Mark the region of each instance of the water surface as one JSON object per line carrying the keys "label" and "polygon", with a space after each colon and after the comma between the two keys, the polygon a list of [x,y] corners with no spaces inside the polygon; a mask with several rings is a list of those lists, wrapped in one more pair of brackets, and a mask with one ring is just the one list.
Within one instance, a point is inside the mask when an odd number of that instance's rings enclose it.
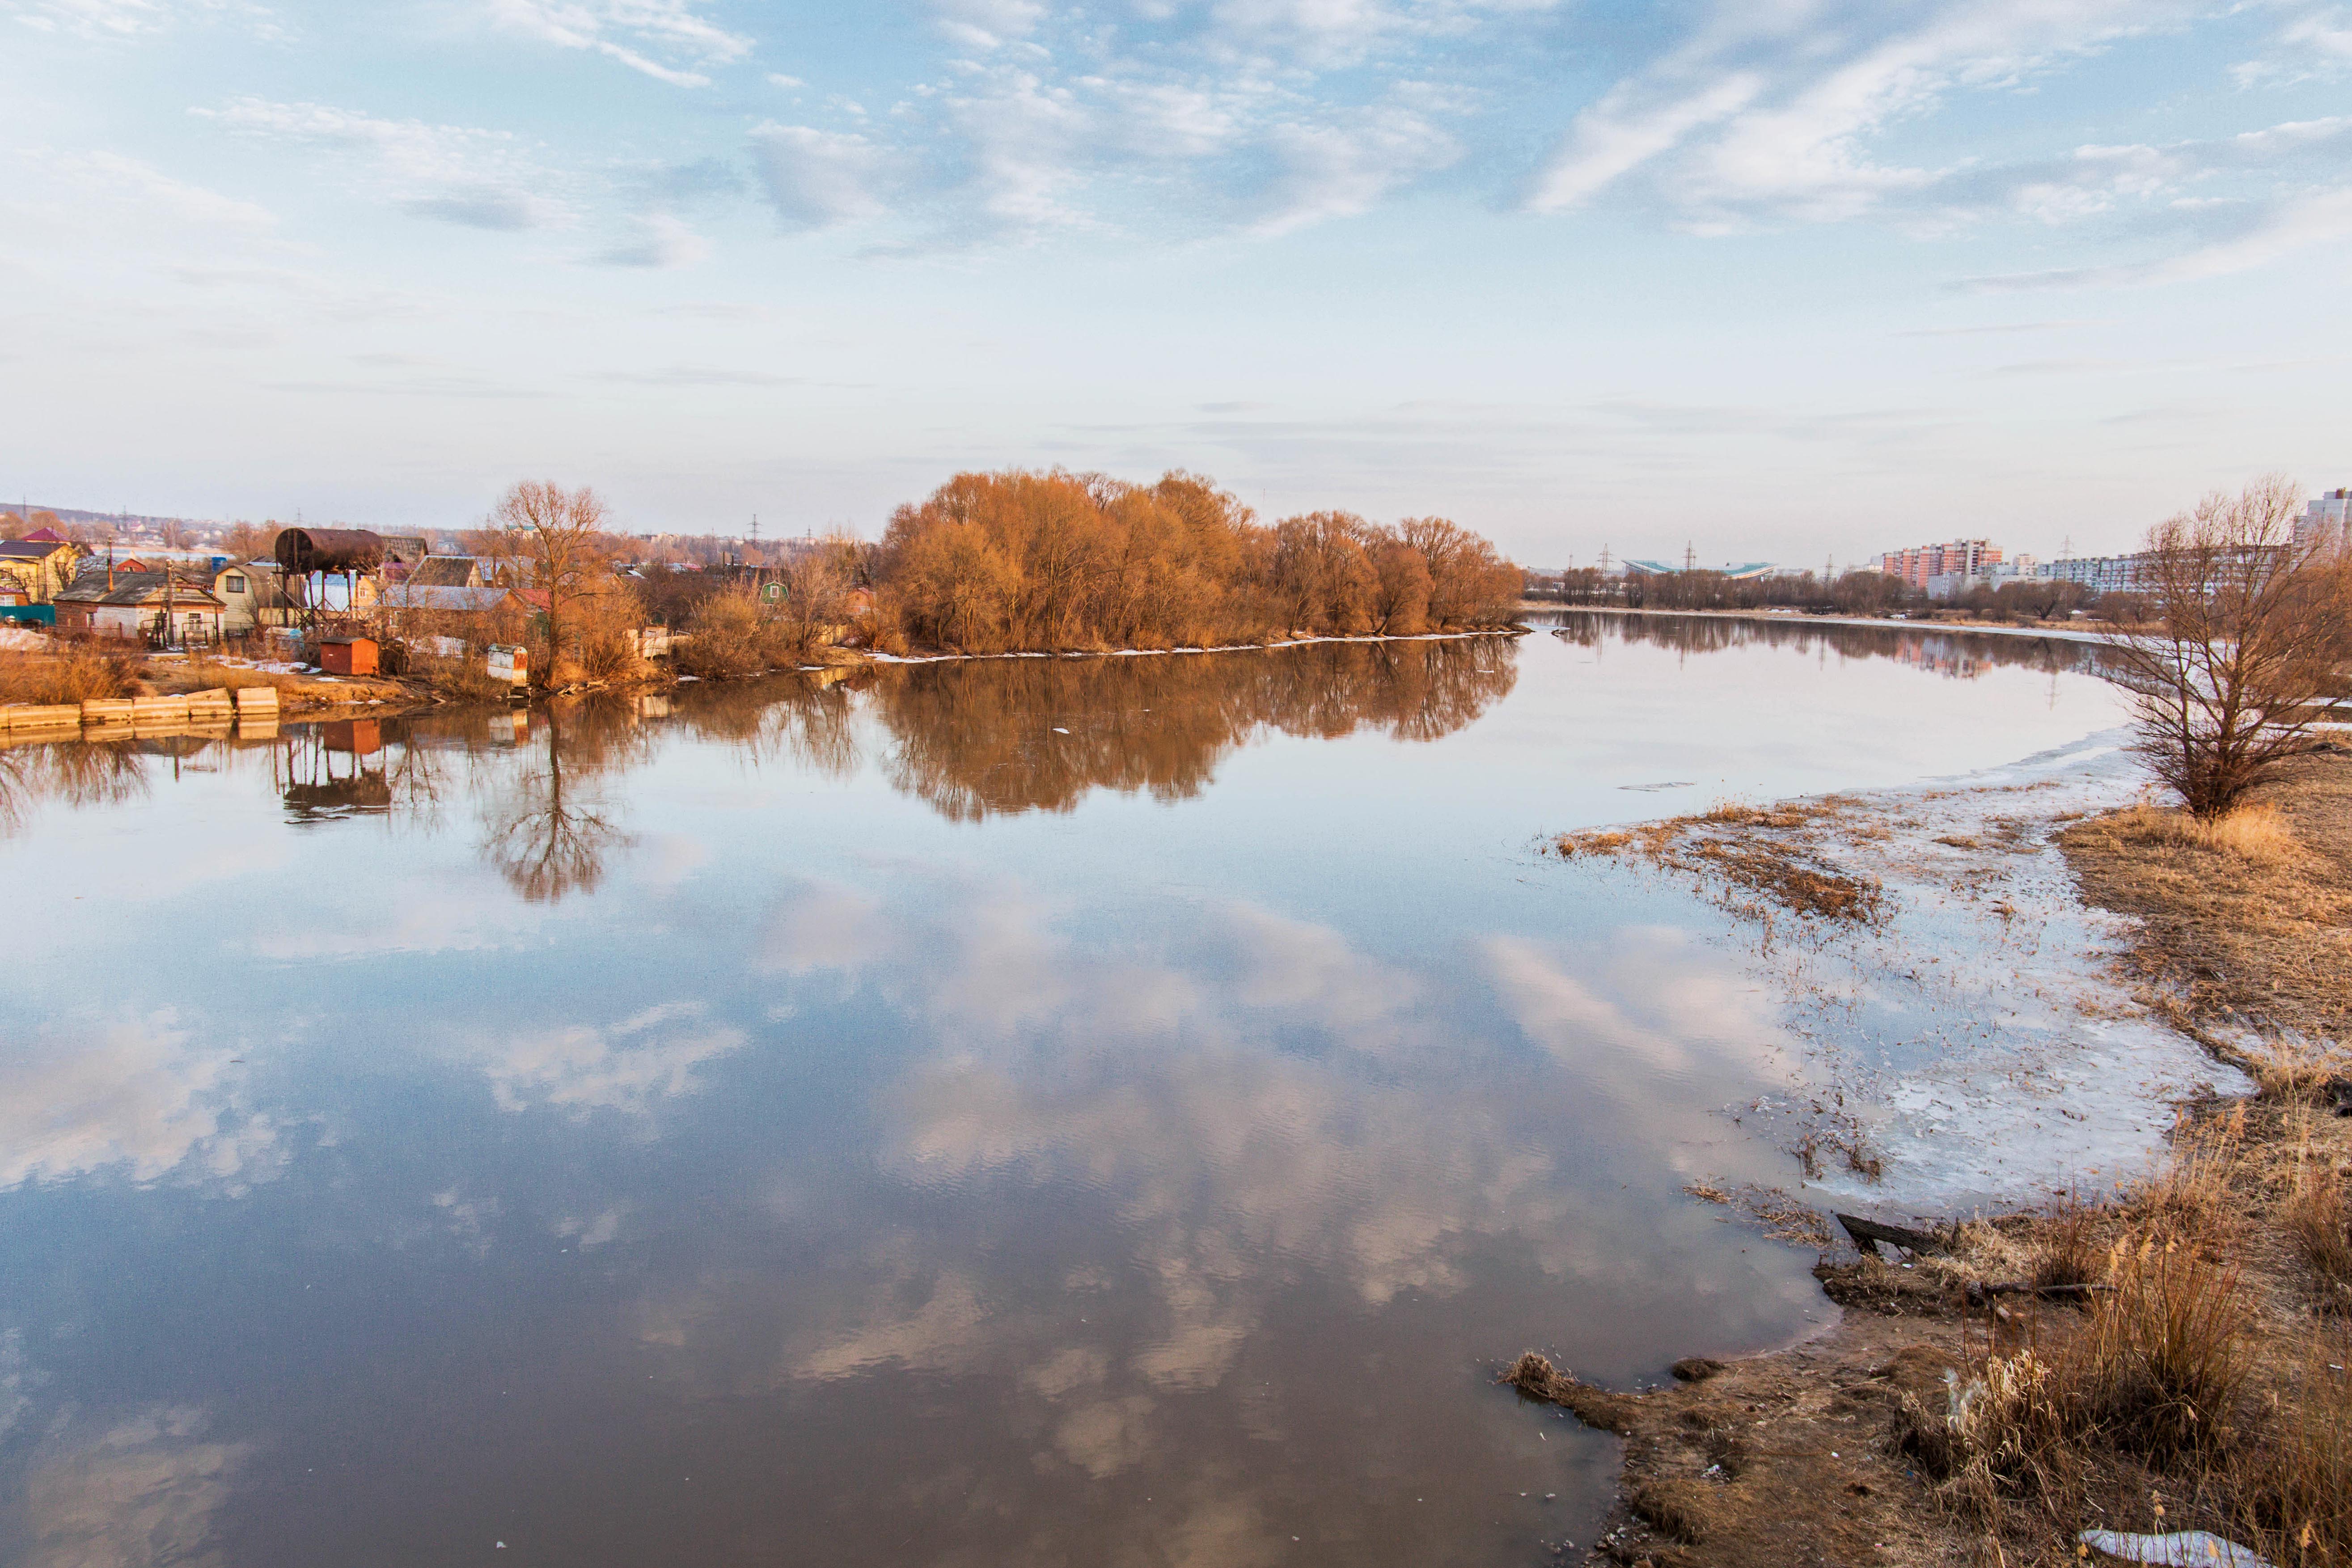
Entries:
{"label": "water surface", "polygon": [[1489,1362],[1539,1344],[1589,1376],[1630,1383],[1685,1354],[1785,1342],[1825,1314],[1802,1256],[1759,1240],[1679,1191],[1696,1173],[1780,1180],[1789,1162],[1722,1111],[1788,1080],[1791,1040],[1712,909],[1677,889],[1600,882],[1532,852],[1538,833],[1707,804],[1943,775],[2024,755],[2115,721],[2074,647],[1905,632],[1568,616],[1566,635],[1185,657],[942,664],[679,690],[676,697],[0,751],[0,868],[13,984],[0,1100],[0,1561],[32,1563],[1523,1563],[1590,1531],[1612,1479],[1613,1447],[1491,1386]]}

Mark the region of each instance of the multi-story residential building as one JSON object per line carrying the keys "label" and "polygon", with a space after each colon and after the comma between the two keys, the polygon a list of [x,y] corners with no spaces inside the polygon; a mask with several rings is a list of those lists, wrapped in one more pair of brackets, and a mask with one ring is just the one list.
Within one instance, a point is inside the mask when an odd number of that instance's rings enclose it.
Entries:
{"label": "multi-story residential building", "polygon": [[2144,555],[2134,553],[2095,557],[2063,557],[2045,564],[2040,574],[2050,580],[2078,583],[2093,594],[2143,591],[2148,574]]}
{"label": "multi-story residential building", "polygon": [[2352,489],[2336,489],[2310,500],[2303,516],[2295,520],[2294,542],[2299,551],[2331,543],[2341,546],[2352,538]]}
{"label": "multi-story residential building", "polygon": [[2003,560],[2002,551],[1979,538],[1929,544],[1887,552],[1880,556],[1880,571],[1924,591],[1928,589],[1931,578],[1948,576],[1969,578],[1979,577]]}

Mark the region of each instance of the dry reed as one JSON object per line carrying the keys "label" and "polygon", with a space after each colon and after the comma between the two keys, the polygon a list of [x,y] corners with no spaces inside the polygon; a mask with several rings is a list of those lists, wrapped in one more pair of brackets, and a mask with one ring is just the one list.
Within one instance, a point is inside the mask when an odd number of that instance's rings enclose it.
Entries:
{"label": "dry reed", "polygon": [[0,703],[64,705],[131,696],[135,691],[142,661],[133,657],[75,647],[54,653],[0,653]]}

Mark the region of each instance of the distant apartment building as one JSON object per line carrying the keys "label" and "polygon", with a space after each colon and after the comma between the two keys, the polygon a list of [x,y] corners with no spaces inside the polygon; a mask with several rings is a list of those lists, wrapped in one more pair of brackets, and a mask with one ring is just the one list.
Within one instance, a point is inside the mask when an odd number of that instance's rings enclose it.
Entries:
{"label": "distant apartment building", "polygon": [[2002,551],[1979,538],[1929,544],[1887,552],[1879,557],[1879,571],[1923,591],[1930,591],[1931,580],[1938,578],[1973,579],[1983,575],[2004,559]]}
{"label": "distant apartment building", "polygon": [[1930,599],[1954,600],[1979,587],[1997,589],[2009,583],[2036,581],[2045,576],[2036,557],[2023,553],[2009,559],[2000,559],[1996,552],[1996,559],[1975,573],[1954,571],[1930,576],[1924,586]]}
{"label": "distant apartment building", "polygon": [[2040,574],[2048,580],[2078,583],[2093,595],[2144,591],[2149,574],[2145,555],[2138,553],[2090,557],[2063,557],[2045,564]]}
{"label": "distant apartment building", "polygon": [[2294,541],[2298,550],[2332,543],[2340,547],[2352,538],[2352,489],[2338,489],[2326,492],[2308,502],[2305,513],[2295,521]]}

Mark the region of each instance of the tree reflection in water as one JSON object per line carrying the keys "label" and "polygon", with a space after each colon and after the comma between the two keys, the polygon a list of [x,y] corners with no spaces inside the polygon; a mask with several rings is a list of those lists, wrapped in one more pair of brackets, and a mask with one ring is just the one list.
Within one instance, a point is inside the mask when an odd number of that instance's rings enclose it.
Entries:
{"label": "tree reflection in water", "polygon": [[2075,637],[1971,632],[1966,628],[1890,623],[1869,625],[1811,622],[1793,616],[1779,619],[1670,614],[1635,614],[1604,611],[1566,611],[1551,634],[1578,646],[1599,649],[1608,640],[1662,647],[1686,654],[1719,653],[1750,647],[1772,647],[1851,658],[1886,658],[1952,679],[1970,679],[1993,668],[2024,668],[2053,675],[2069,672],[2097,674],[2105,656],[2098,644]]}
{"label": "tree reflection in water", "polygon": [[483,855],[520,895],[530,901],[555,901],[573,893],[593,891],[605,874],[607,856],[631,840],[595,788],[604,776],[645,755],[647,738],[636,724],[635,704],[624,697],[557,700],[540,711],[547,733],[542,759],[492,786],[482,806]]}
{"label": "tree reflection in water", "polygon": [[76,808],[122,805],[145,794],[149,788],[144,756],[129,742],[83,741],[72,739],[0,746],[0,837],[12,836],[23,828],[36,805],[51,800]]}
{"label": "tree reflection in water", "polygon": [[1404,740],[1432,741],[1462,728],[1510,691],[1517,679],[1516,648],[1509,637],[1310,645],[1266,653],[982,661],[881,668],[866,682],[875,710],[896,743],[887,769],[893,784],[957,822],[1031,810],[1069,811],[1094,789],[1142,792],[1169,802],[1200,794],[1223,759],[1262,730],[1329,739],[1373,727]]}

